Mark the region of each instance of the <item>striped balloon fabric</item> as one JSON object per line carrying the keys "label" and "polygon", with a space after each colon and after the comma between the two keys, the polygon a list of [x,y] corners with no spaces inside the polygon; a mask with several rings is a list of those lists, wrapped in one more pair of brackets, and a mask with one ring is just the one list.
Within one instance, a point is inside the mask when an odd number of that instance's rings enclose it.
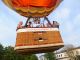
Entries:
{"label": "striped balloon fabric", "polygon": [[18,13],[23,16],[30,17],[43,17],[47,16],[60,4],[62,0],[2,0],[7,6],[14,10]]}

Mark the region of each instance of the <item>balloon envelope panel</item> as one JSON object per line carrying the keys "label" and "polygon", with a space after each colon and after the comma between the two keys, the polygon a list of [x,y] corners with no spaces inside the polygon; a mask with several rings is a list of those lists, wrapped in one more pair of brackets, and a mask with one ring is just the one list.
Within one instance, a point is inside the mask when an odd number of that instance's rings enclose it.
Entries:
{"label": "balloon envelope panel", "polygon": [[60,4],[62,0],[3,0],[4,3],[12,9],[16,11],[18,13],[23,16],[30,17],[43,17],[47,16]]}

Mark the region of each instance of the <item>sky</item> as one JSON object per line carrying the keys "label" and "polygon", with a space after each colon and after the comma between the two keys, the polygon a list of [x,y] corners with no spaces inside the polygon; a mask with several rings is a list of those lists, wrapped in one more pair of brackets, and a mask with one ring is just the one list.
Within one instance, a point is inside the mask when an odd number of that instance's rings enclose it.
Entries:
{"label": "sky", "polygon": [[[65,46],[66,45],[71,44],[77,47],[80,46],[80,0],[65,0],[58,6],[60,7],[56,8],[57,9],[53,11],[48,17],[50,21],[53,21],[54,20],[59,22],[60,24],[60,32]],[[26,18],[22,16],[21,16],[17,13],[14,11],[10,9],[4,4],[2,4],[4,3],[0,0],[0,42],[4,47],[9,46],[15,46],[16,38],[16,27],[19,21],[21,21],[25,22],[26,20]]]}

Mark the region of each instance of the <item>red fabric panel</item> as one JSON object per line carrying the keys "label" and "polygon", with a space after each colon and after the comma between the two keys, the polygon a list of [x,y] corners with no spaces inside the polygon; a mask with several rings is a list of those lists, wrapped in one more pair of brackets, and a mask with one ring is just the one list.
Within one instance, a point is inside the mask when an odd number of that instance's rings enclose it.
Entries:
{"label": "red fabric panel", "polygon": [[12,0],[13,5],[19,7],[19,6],[22,7],[34,6],[41,7],[51,7],[55,5],[57,1],[58,0]]}
{"label": "red fabric panel", "polygon": [[19,7],[24,7],[22,6],[26,7],[30,5],[30,0],[12,0],[13,5]]}
{"label": "red fabric panel", "polygon": [[36,0],[32,1],[30,5],[34,6],[45,7],[49,7],[57,3],[55,2],[58,0]]}

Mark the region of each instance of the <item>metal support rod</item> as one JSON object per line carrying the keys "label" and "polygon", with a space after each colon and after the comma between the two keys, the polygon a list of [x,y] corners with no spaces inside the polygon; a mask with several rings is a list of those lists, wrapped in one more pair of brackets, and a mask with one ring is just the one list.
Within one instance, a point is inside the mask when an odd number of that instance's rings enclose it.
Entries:
{"label": "metal support rod", "polygon": [[28,17],[28,18],[24,26],[27,27],[27,24],[31,17]]}
{"label": "metal support rod", "polygon": [[45,19],[52,28],[53,26],[50,22],[47,17],[44,17]]}

